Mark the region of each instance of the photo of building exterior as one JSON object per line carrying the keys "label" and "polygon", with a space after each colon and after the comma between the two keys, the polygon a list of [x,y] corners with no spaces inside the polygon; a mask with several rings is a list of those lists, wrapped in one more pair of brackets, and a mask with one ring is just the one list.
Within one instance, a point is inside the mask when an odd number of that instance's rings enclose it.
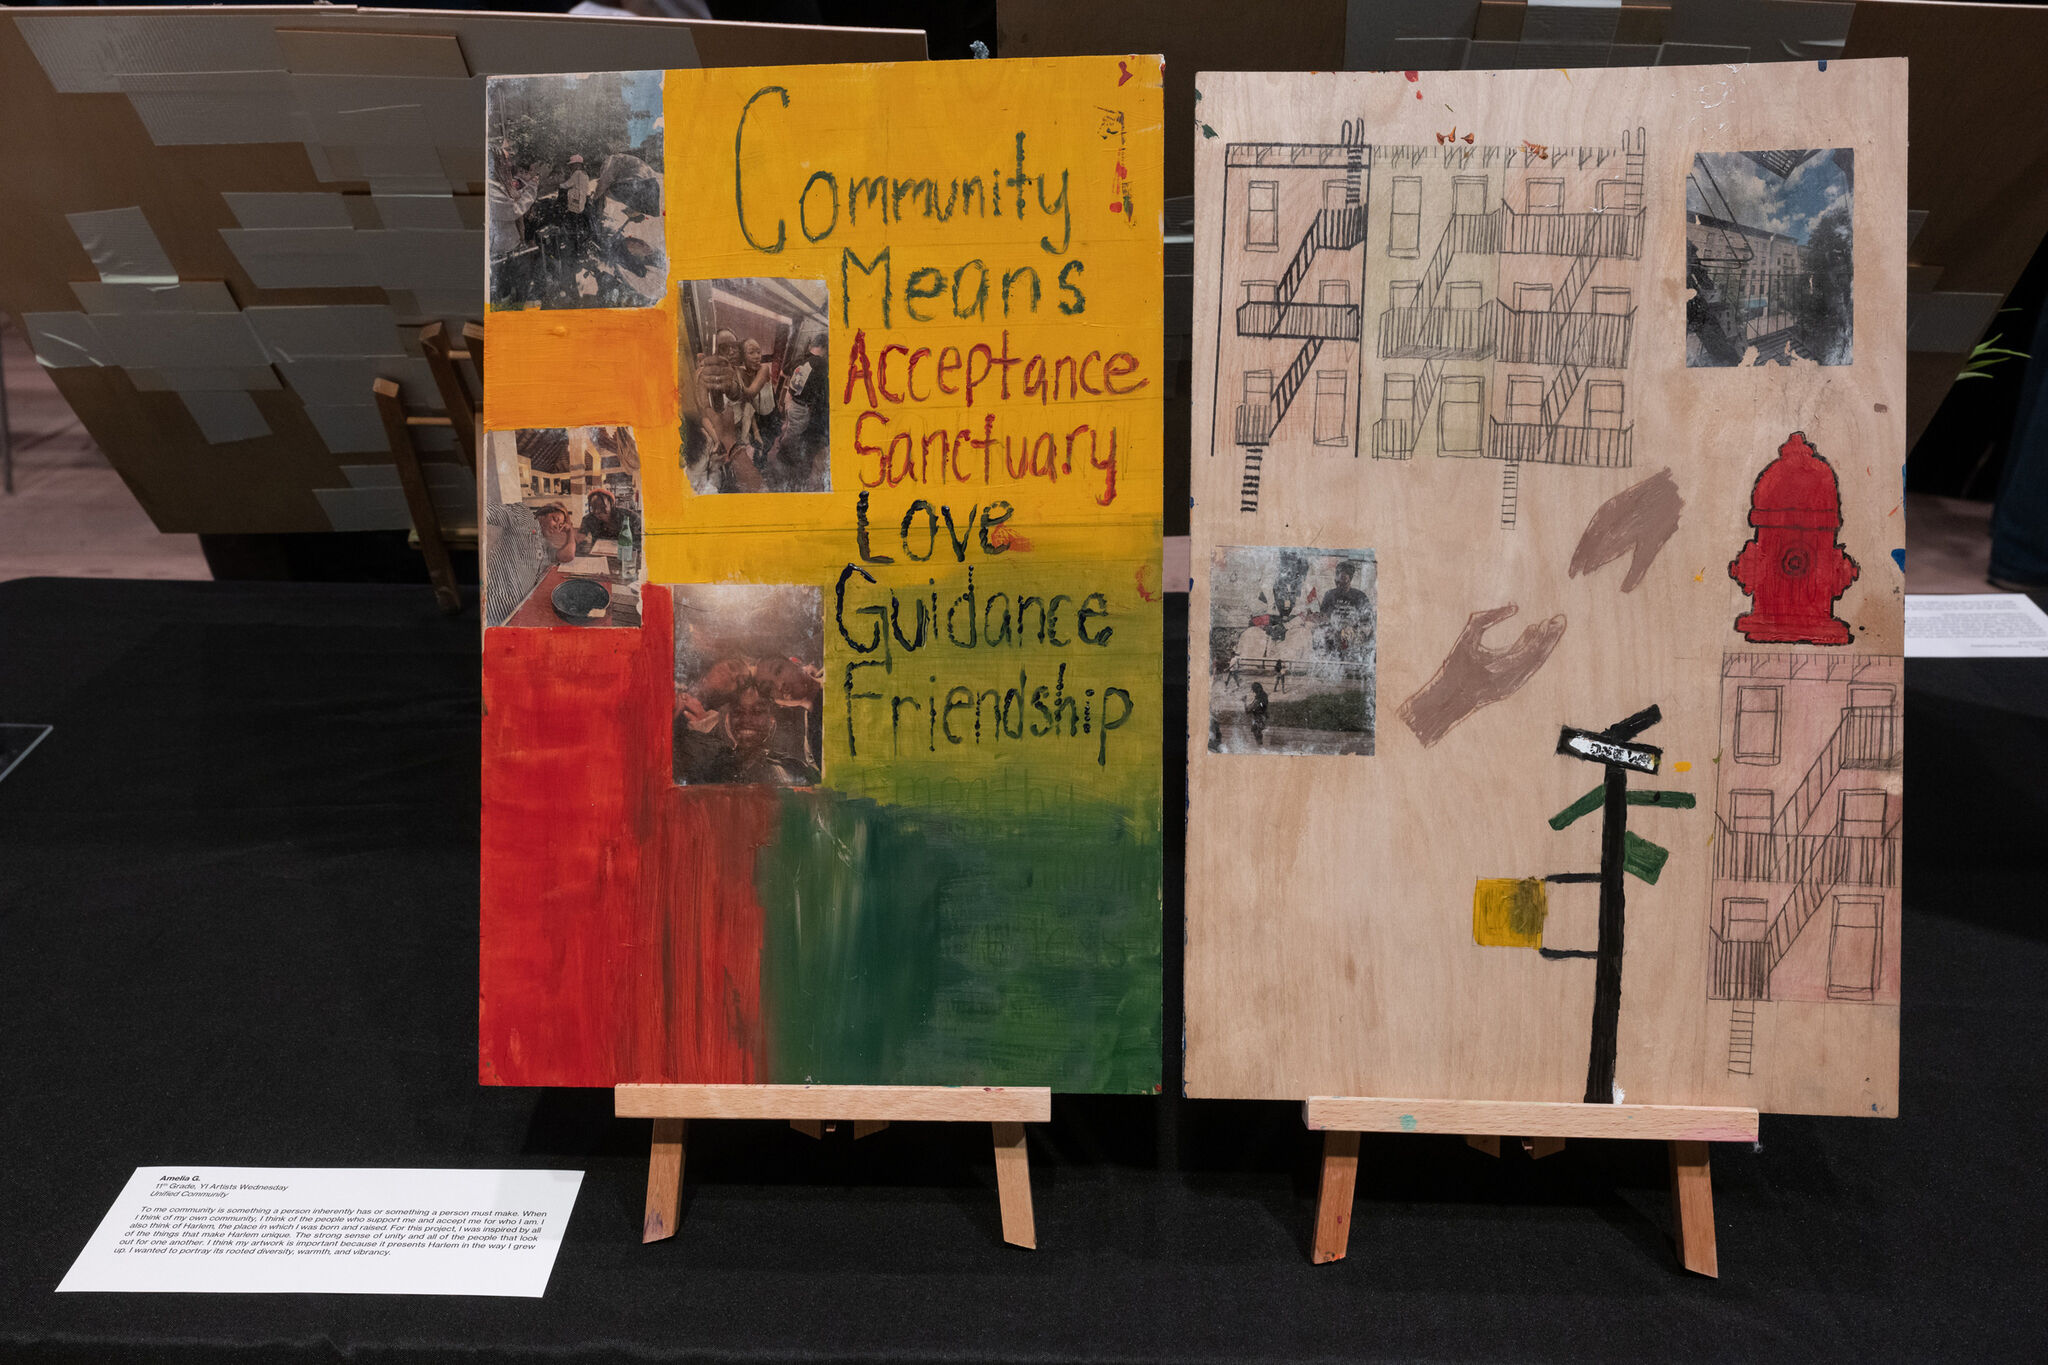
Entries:
{"label": "photo of building exterior", "polygon": [[1687,182],[1687,365],[1693,367],[1800,363],[1849,364],[1852,357],[1852,269],[1853,153],[1845,148],[1695,154]]}

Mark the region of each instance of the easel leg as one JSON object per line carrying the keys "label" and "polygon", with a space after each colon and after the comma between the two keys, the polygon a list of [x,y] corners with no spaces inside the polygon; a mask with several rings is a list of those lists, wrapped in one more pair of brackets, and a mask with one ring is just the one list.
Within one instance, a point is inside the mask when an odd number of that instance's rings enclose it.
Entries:
{"label": "easel leg", "polygon": [[1024,1125],[1020,1122],[996,1122],[992,1124],[997,1181],[1003,1236],[1006,1243],[1036,1249],[1035,1228]]}
{"label": "easel leg", "polygon": [[643,1244],[672,1237],[678,1224],[687,1127],[687,1120],[658,1118],[653,1121],[653,1130],[643,1229]]}
{"label": "easel leg", "polygon": [[1708,1148],[1704,1141],[1672,1141],[1669,1145],[1673,1200],[1676,1212],[1678,1246],[1681,1263],[1686,1270],[1710,1277],[1718,1277],[1717,1254]]}
{"label": "easel leg", "polygon": [[1313,1263],[1319,1264],[1344,1258],[1347,1252],[1354,1198],[1360,1135],[1357,1131],[1328,1130],[1326,1134],[1318,1201],[1318,1209],[1312,1256]]}
{"label": "easel leg", "polygon": [[435,506],[410,435],[397,384],[380,378],[372,382],[373,393],[386,433],[392,457],[436,597],[444,613],[452,615],[461,611],[461,598]]}

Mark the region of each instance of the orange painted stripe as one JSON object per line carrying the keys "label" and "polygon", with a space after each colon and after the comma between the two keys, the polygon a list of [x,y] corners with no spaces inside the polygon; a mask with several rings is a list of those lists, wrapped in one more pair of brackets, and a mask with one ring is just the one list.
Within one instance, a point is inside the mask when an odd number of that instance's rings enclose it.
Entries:
{"label": "orange painted stripe", "polygon": [[630,309],[539,309],[495,311],[489,317],[484,424],[494,430],[609,425],[656,428],[675,424],[677,413],[675,323],[671,306]]}

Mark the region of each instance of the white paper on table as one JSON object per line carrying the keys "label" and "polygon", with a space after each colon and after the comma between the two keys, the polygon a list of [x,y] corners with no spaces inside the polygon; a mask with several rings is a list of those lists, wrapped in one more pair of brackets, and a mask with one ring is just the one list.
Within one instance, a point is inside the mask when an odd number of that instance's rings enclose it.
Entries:
{"label": "white paper on table", "polygon": [[583,1177],[581,1171],[318,1168],[138,1167],[57,1291],[244,1293],[384,1293],[539,1297],[543,1294]]}
{"label": "white paper on table", "polygon": [[564,575],[582,577],[605,577],[611,574],[611,568],[607,559],[594,555],[576,557],[561,567]]}
{"label": "white paper on table", "polygon": [[1905,604],[1905,656],[1910,658],[1957,657],[2048,657],[2048,615],[2027,596],[2016,593],[1950,595],[1908,594]]}

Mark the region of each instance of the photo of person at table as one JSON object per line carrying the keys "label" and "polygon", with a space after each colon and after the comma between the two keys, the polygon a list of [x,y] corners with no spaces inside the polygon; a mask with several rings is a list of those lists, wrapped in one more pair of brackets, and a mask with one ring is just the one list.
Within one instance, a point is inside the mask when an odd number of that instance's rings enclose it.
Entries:
{"label": "photo of person at table", "polygon": [[682,461],[693,490],[699,494],[830,491],[828,370],[829,298],[823,281],[764,277],[687,281],[679,285],[681,327],[679,376],[684,408]]}
{"label": "photo of person at table", "polygon": [[676,699],[673,726],[673,776],[678,786],[738,784],[794,787],[818,784],[822,743],[822,636],[819,588],[728,584],[674,586]]}
{"label": "photo of person at table", "polygon": [[[623,426],[498,431],[487,434],[484,452],[484,593],[486,626],[639,625],[639,585],[645,581],[645,548],[640,493],[639,452],[631,430]],[[562,615],[555,594],[571,578],[602,585],[604,591],[574,590],[568,597],[585,604],[571,615]]]}

